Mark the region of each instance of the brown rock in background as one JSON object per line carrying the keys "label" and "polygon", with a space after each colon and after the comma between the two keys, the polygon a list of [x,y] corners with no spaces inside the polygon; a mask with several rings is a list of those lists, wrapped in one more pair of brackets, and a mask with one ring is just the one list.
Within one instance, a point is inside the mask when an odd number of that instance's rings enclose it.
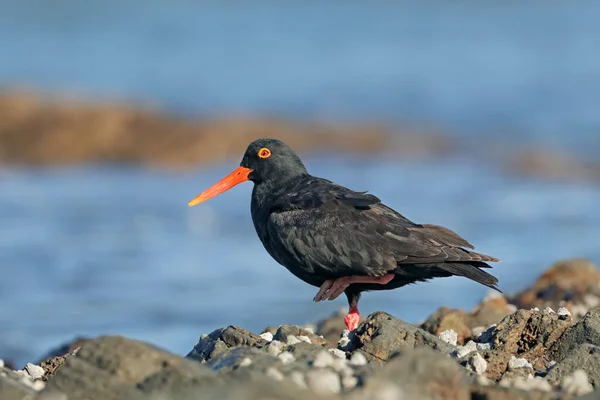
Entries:
{"label": "brown rock in background", "polygon": [[149,109],[142,109],[120,104],[95,104],[54,99],[50,100],[20,93],[0,93],[0,163],[9,163],[43,165],[106,162],[149,164],[171,167],[184,167],[222,160],[227,157],[240,158],[247,145],[253,140],[262,137],[273,137],[281,139],[298,151],[336,151],[360,154],[392,152],[410,157],[446,153],[450,146],[449,142],[439,136],[426,133],[393,134],[383,126],[368,124],[340,125],[285,121],[271,118],[253,119],[219,119],[196,121]]}
{"label": "brown rock in background", "polygon": [[570,259],[557,262],[542,274],[534,284],[511,298],[510,302],[521,308],[529,309],[536,307],[541,308],[550,307],[556,310],[560,307],[566,307],[573,315],[576,320],[581,317],[590,309],[600,305],[600,271],[594,263],[585,259]]}

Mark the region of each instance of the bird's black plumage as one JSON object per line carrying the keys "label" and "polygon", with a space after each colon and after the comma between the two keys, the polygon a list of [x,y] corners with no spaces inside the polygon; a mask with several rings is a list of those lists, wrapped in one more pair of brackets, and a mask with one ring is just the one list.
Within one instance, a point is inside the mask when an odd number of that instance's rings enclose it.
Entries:
{"label": "bird's black plumage", "polygon": [[[370,283],[353,283],[344,290],[351,306],[356,305],[361,292],[369,290],[387,290],[438,277],[463,276],[497,290],[497,279],[482,269],[491,268],[488,263],[499,259],[474,252],[471,244],[450,230],[436,225],[417,224],[385,205],[374,195],[351,190],[327,180],[310,175],[294,151],[281,141],[273,139],[259,139],[248,145],[240,166],[249,170],[248,178],[255,183],[251,203],[252,220],[261,242],[272,257],[296,276],[311,285],[320,286],[327,280],[350,276],[368,276],[379,277],[392,273],[394,278],[386,284]],[[262,158],[257,155],[264,148],[269,150],[270,156]]]}

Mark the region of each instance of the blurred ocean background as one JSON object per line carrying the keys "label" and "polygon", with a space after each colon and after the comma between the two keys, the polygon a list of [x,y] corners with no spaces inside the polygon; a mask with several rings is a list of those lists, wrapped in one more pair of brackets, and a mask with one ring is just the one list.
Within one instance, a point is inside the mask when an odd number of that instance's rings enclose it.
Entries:
{"label": "blurred ocean background", "polygon": [[[310,172],[358,190],[368,190],[415,222],[445,225],[471,241],[477,250],[503,259],[493,270],[504,292],[512,293],[530,284],[551,263],[570,256],[600,260],[600,191],[596,183],[556,181],[509,174],[481,158],[479,149],[492,147],[506,156],[524,148],[549,148],[593,162],[600,147],[600,3],[591,1],[566,2],[452,1],[303,2],[175,1],[0,1],[0,89],[24,88],[44,93],[75,94],[84,98],[156,105],[175,114],[194,117],[269,116],[313,121],[378,122],[393,127],[435,127],[465,150],[460,156],[421,160],[357,155],[302,153]],[[317,289],[300,282],[269,257],[253,231],[249,209],[251,184],[242,185],[205,204],[190,210],[186,202],[237,166],[241,157],[182,171],[93,163],[68,167],[0,166],[0,358],[12,359],[21,364],[78,335],[124,334],[185,355],[202,334],[232,323],[259,332],[268,325],[311,323],[346,305],[345,298],[315,305],[311,300]],[[361,301],[362,314],[384,310],[411,323],[421,321],[441,305],[471,309],[488,290],[463,278],[450,278],[388,292],[366,293]]]}

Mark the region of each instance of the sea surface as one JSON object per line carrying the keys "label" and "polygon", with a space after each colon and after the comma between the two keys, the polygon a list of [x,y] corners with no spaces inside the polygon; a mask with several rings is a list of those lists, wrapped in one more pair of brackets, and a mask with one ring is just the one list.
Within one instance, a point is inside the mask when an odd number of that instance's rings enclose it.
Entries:
{"label": "sea surface", "polygon": [[[600,2],[501,1],[251,2],[229,1],[82,1],[0,0],[0,88],[27,88],[48,93],[64,93],[94,100],[117,100],[150,104],[189,116],[271,115],[325,121],[375,121],[395,126],[435,126],[465,148],[483,143],[497,143],[508,152],[525,147],[552,147],[593,160],[600,146]],[[52,347],[79,335],[121,334],[148,341],[181,354],[187,353],[201,334],[232,323],[258,332],[268,325],[311,323],[346,305],[344,299],[314,305],[311,300],[317,290],[296,279],[267,255],[254,232],[249,214],[250,182],[192,210],[186,202],[239,164],[238,157],[217,164],[182,172],[107,165],[91,165],[67,168],[0,167],[0,356],[21,363],[33,360]],[[478,250],[503,259],[493,271],[508,294],[527,286],[555,260],[576,256],[600,261],[600,188],[582,183],[558,183],[508,175],[466,152],[461,157],[410,162],[392,158],[352,157],[336,154],[304,156],[310,171],[358,190],[368,190],[416,222],[446,225],[474,243]],[[413,323],[422,320],[441,305],[471,309],[487,292],[486,288],[461,278],[448,278],[393,291],[364,294],[360,309],[364,315],[380,309]]]}

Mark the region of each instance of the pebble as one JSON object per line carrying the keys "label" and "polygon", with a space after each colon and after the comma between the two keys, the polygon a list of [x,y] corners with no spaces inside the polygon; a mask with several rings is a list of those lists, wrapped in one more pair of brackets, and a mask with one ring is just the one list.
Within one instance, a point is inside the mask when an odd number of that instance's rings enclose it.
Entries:
{"label": "pebble", "polygon": [[477,343],[477,350],[484,351],[491,350],[491,344],[489,343]]}
{"label": "pebble", "polygon": [[327,351],[323,350],[318,353],[312,363],[312,366],[316,368],[322,368],[331,367],[333,363],[334,359],[332,354]]}
{"label": "pebble", "polygon": [[0,359],[0,368],[3,368],[5,366],[4,361],[5,360]]}
{"label": "pebble", "polygon": [[297,344],[301,342],[295,335],[289,335],[288,334],[286,343],[289,345],[293,345]]}
{"label": "pebble", "polygon": [[471,353],[472,352],[476,351],[477,349],[476,343],[471,340],[468,342],[463,346],[458,346],[456,349],[456,357],[458,358],[462,358]]}
{"label": "pebble", "polygon": [[338,374],[333,371],[329,370],[311,370],[306,373],[306,380],[308,387],[318,394],[339,393],[341,392],[341,383]]}
{"label": "pebble", "polygon": [[553,390],[549,382],[540,377],[534,377],[530,373],[527,378],[520,376],[513,378],[504,378],[498,383],[502,387],[512,387],[528,391],[531,390],[539,390],[548,392]]}
{"label": "pebble", "polygon": [[356,353],[353,353],[350,359],[349,363],[354,366],[363,366],[367,364],[367,360],[363,353],[358,352],[354,352]]}
{"label": "pebble", "polygon": [[305,378],[303,373],[299,371],[295,370],[289,374],[289,378],[297,385],[302,388],[307,388],[307,386]]}
{"label": "pebble", "polygon": [[594,389],[592,385],[590,384],[587,373],[581,369],[576,369],[573,373],[569,375],[564,377],[561,381],[561,387],[563,391],[569,394],[576,396],[581,396],[593,391]]}
{"label": "pebble", "polygon": [[32,383],[32,386],[34,390],[39,391],[43,390],[45,388],[46,384],[45,382],[41,380],[37,380]]}
{"label": "pebble", "polygon": [[533,307],[535,308],[529,309],[531,310],[529,311],[538,312],[540,311],[538,307]]}
{"label": "pebble", "polygon": [[294,355],[290,352],[288,351],[284,351],[278,355],[278,357],[282,362],[284,364],[288,364],[292,363],[296,360]]}
{"label": "pebble", "polygon": [[31,363],[27,363],[25,367],[25,369],[31,377],[34,380],[41,379],[45,374],[45,370],[41,367],[37,365],[35,365]]}
{"label": "pebble", "polygon": [[509,314],[510,313],[514,313],[518,311],[518,309],[516,305],[512,304],[507,304],[505,307]]}
{"label": "pebble", "polygon": [[269,342],[271,342],[273,339],[273,334],[270,332],[265,332],[261,334],[260,333],[260,337]]}
{"label": "pebble", "polygon": [[251,365],[252,364],[252,360],[248,357],[246,357],[242,359],[239,364],[239,367],[246,367]]}
{"label": "pebble", "polygon": [[353,370],[348,365],[346,361],[346,360],[335,358],[332,364],[332,368],[343,376],[353,375]]}
{"label": "pebble", "polygon": [[476,383],[482,386],[489,386],[493,384],[494,382],[489,378],[484,375],[478,375],[476,379]]}
{"label": "pebble", "polygon": [[342,386],[345,391],[351,390],[352,389],[356,387],[358,383],[358,378],[354,376],[346,376],[341,379]]}
{"label": "pebble", "polygon": [[450,329],[440,333],[438,337],[443,341],[453,346],[456,346],[457,344],[458,339],[458,335],[454,330]]}
{"label": "pebble", "polygon": [[281,352],[282,354],[283,348],[286,346],[280,341],[276,340],[272,340],[267,346],[267,353],[274,356],[278,356]]}
{"label": "pebble", "polygon": [[549,362],[546,367],[548,368],[546,369],[549,369],[555,366],[557,363],[557,362],[553,360]]}
{"label": "pebble", "polygon": [[561,316],[571,316],[571,314],[568,309],[564,307],[560,307],[557,312],[558,315]]}
{"label": "pebble", "polygon": [[266,376],[271,379],[277,381],[282,381],[284,378],[284,376],[280,371],[273,367],[269,367],[266,371]]}
{"label": "pebble", "polygon": [[344,351],[348,351],[353,349],[352,348],[351,332],[345,329],[342,333],[341,337],[338,342],[338,348]]}
{"label": "pebble", "polygon": [[476,353],[474,357],[471,359],[471,363],[474,371],[479,375],[481,375],[486,371],[487,367],[487,361],[478,353]]}
{"label": "pebble", "polygon": [[201,341],[208,337],[208,335],[206,334],[201,334],[199,340]]}
{"label": "pebble", "polygon": [[529,363],[529,361],[524,358],[518,358],[511,354],[511,358],[508,365],[509,369],[528,368],[534,369],[531,363]]}
{"label": "pebble", "polygon": [[298,336],[297,339],[301,340],[299,341],[305,342],[309,344],[311,344],[312,343],[310,338],[307,336]]}
{"label": "pebble", "polygon": [[550,314],[554,314],[555,312],[551,307],[547,307],[544,309],[544,313]]}
{"label": "pebble", "polygon": [[339,349],[335,348],[331,348],[330,350],[329,348],[329,352],[336,357],[342,359],[346,360],[346,353],[343,351]]}

